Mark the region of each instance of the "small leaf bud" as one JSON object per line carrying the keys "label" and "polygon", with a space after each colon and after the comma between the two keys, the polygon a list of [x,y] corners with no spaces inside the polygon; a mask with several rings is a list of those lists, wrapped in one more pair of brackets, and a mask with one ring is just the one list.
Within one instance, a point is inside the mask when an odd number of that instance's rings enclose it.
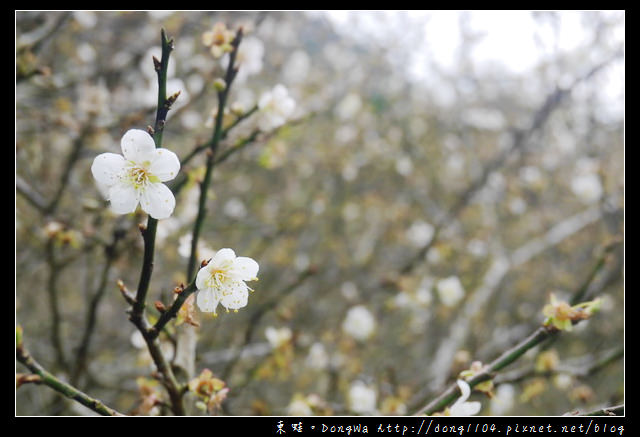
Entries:
{"label": "small leaf bud", "polygon": [[223,78],[218,78],[213,82],[213,86],[216,91],[221,92],[225,90],[227,85]]}

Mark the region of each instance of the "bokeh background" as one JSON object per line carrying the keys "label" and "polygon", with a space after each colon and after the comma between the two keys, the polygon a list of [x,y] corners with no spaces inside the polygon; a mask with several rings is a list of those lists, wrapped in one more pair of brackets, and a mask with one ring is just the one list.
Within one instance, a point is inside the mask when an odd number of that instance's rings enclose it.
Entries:
{"label": "bokeh background", "polygon": [[[122,412],[135,412],[154,369],[125,313],[127,306],[115,285],[118,278],[134,290],[142,261],[142,242],[137,226],[146,215],[113,216],[100,196],[89,170],[95,155],[117,151],[125,130],[154,124],[157,87],[152,55],[159,57],[161,28],[175,40],[168,88],[182,91],[165,127],[164,144],[183,158],[212,135],[212,112],[218,103],[212,81],[223,74],[223,66],[201,42],[202,34],[220,20],[233,30],[242,25],[254,57],[233,85],[230,97],[236,108],[251,108],[263,92],[283,83],[297,107],[286,125],[260,135],[215,168],[200,253],[227,247],[258,261],[261,271],[248,305],[237,313],[199,314],[196,371],[209,368],[231,388],[220,415],[413,414],[475,361],[489,362],[540,326],[550,293],[566,300],[583,291],[583,300],[603,297],[602,312],[550,343],[531,351],[498,375],[494,399],[474,392],[484,415],[558,415],[624,403],[624,290],[623,286],[624,148],[624,12],[166,12],[16,12],[16,322],[22,325],[28,350],[49,370]],[[160,222],[148,313],[156,316],[153,300],[170,303],[173,288],[186,279],[188,247],[204,160],[202,153],[181,170],[189,177],[172,218]],[[93,413],[44,387],[28,383],[16,391],[16,415],[72,415]],[[251,117],[236,127],[222,145],[224,150],[254,133]],[[173,337],[163,337],[170,360],[174,352]]]}

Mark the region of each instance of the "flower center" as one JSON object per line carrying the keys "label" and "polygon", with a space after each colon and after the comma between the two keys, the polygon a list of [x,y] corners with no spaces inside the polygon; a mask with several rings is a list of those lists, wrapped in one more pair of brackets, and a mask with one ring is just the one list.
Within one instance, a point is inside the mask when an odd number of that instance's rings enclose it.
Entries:
{"label": "flower center", "polygon": [[224,283],[227,279],[227,275],[225,271],[221,270],[214,270],[211,272],[210,283],[213,287],[219,288],[222,287]]}
{"label": "flower center", "polygon": [[144,164],[140,165],[135,163],[131,163],[127,169],[124,178],[137,190],[146,188],[147,184],[154,181],[156,179],[149,171]]}

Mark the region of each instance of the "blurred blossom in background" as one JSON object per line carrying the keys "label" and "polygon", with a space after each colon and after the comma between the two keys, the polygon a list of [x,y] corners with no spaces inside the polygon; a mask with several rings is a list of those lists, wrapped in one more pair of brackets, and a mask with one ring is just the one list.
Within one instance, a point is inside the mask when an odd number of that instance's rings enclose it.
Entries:
{"label": "blurred blossom in background", "polygon": [[[223,138],[205,205],[207,212],[197,248],[198,263],[225,246],[259,262],[261,276],[242,311],[201,316],[197,322],[196,375],[207,368],[230,389],[218,412],[231,415],[412,414],[438,395],[474,361],[488,363],[539,327],[552,290],[564,290],[567,300],[586,284],[583,301],[604,297],[601,312],[552,344],[559,363],[541,375],[533,371],[540,350],[534,349],[506,369],[531,378],[505,373],[490,399],[483,397],[478,415],[553,415],[623,403],[624,271],[623,245],[624,213],[625,11],[311,11],[307,12],[155,11],[16,11],[16,315],[32,353],[49,370],[120,411],[135,411],[144,390],[147,403],[163,390],[136,384],[136,378],[149,378],[153,366],[140,339],[132,331],[116,281],[135,289],[144,250],[137,224],[146,222],[146,213],[113,214],[95,186],[90,169],[96,155],[120,152],[120,138],[130,129],[144,129],[154,123],[158,81],[151,56],[160,57],[160,28],[176,41],[168,70],[168,94],[181,91],[165,125],[162,145],[183,160],[211,137],[232,34],[241,25],[244,35],[238,54],[239,73],[229,92],[223,126],[234,126]],[[181,184],[172,216],[159,224],[149,302],[171,303],[175,286],[191,282],[186,273],[206,156],[200,152],[182,166],[174,184]],[[15,394],[17,415],[83,414],[48,389],[25,383]],[[80,343],[91,328],[86,368],[73,370]],[[163,336],[163,347],[171,360],[185,351]],[[104,249],[118,235],[115,253]],[[160,408],[138,408],[143,412],[160,414]],[[88,327],[94,301],[95,325]]]}

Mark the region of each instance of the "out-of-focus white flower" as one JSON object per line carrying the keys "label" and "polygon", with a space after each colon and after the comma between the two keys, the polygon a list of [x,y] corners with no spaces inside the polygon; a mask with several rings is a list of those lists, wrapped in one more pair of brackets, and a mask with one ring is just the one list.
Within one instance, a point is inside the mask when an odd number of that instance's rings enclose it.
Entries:
{"label": "out-of-focus white flower", "polygon": [[225,215],[232,218],[239,219],[246,217],[247,212],[246,208],[243,202],[235,197],[228,200],[223,207],[223,211]]}
{"label": "out-of-focus white flower", "polygon": [[515,397],[515,391],[514,387],[510,384],[502,384],[497,387],[494,395],[491,399],[490,406],[492,414],[499,415],[503,415],[512,408],[514,403]]}
{"label": "out-of-focus white flower", "polygon": [[175,217],[175,215],[173,215],[167,219],[160,221],[157,228],[156,235],[156,245],[161,246],[166,240],[166,239],[180,228],[181,224],[180,220]]}
{"label": "out-of-focus white flower", "polygon": [[277,328],[270,326],[265,329],[265,336],[272,347],[272,348],[276,349],[290,341],[292,337],[292,331],[287,327]]}
{"label": "out-of-focus white flower", "polygon": [[469,384],[462,380],[456,380],[457,384],[461,390],[462,394],[450,408],[449,406],[449,411],[451,416],[469,416],[477,414],[480,411],[481,407],[481,403],[476,401],[470,402],[465,401],[469,398],[471,390]]}
{"label": "out-of-focus white flower", "polygon": [[234,32],[226,27],[225,22],[218,22],[213,27],[213,28],[207,31],[202,34],[202,42],[205,46],[210,48],[211,53],[215,58],[219,58],[224,54],[231,51],[232,49],[231,43],[235,36]]}
{"label": "out-of-focus white flower", "polygon": [[349,409],[354,412],[360,414],[373,414],[376,409],[377,394],[375,389],[366,385],[366,384],[360,381],[355,381],[350,388],[348,396],[348,401]]}
{"label": "out-of-focus white flower", "polygon": [[429,277],[424,277],[421,281],[416,291],[415,296],[415,300],[418,305],[426,307],[430,305],[433,299],[432,295],[431,290],[433,286],[433,279]]}
{"label": "out-of-focus white flower", "polygon": [[354,283],[350,281],[345,281],[347,282],[342,283],[340,288],[341,292],[342,295],[348,300],[354,300],[357,298],[358,294],[358,289],[355,283]]}
{"label": "out-of-focus white flower", "polygon": [[79,59],[84,63],[88,64],[94,62],[97,56],[96,52],[92,45],[88,43],[80,43],[77,47],[76,54]]}
{"label": "out-of-focus white flower", "polygon": [[393,303],[395,307],[400,308],[408,308],[412,307],[413,300],[409,293],[405,291],[402,291],[395,295],[393,299]]}
{"label": "out-of-focus white flower", "polygon": [[356,179],[358,175],[359,170],[358,166],[354,165],[351,163],[347,163],[343,169],[342,172],[342,176],[345,181],[350,182]]}
{"label": "out-of-focus white flower", "polygon": [[594,173],[587,174],[584,174],[574,177],[571,182],[571,188],[574,194],[585,204],[591,204],[597,202],[602,195],[603,191],[602,185],[598,176]]}
{"label": "out-of-focus white flower", "polygon": [[175,198],[171,190],[163,183],[175,178],[180,168],[180,163],[176,154],[165,148],[156,148],[153,138],[145,131],[131,128],[122,138],[121,143],[122,155],[111,153],[104,153],[99,155],[94,159],[91,170],[99,189],[106,199],[110,201],[111,210],[117,214],[126,214],[134,212],[139,204],[145,212],[155,219],[161,219],[168,218],[173,212],[175,205]]}
{"label": "out-of-focus white flower", "polygon": [[329,357],[323,344],[319,342],[315,342],[310,348],[307,356],[306,361],[307,366],[313,369],[320,370],[325,369],[329,364]]}
{"label": "out-of-focus white flower", "polygon": [[360,110],[362,107],[362,103],[361,99],[359,95],[352,92],[346,95],[338,104],[335,109],[335,113],[340,119],[345,120],[353,118]]}
{"label": "out-of-focus white flower", "polygon": [[368,339],[373,333],[375,329],[375,319],[369,310],[361,304],[350,308],[343,322],[342,327],[343,331],[355,339],[361,341]]}
{"label": "out-of-focus white flower", "polygon": [[505,123],[505,119],[503,115],[500,111],[489,108],[470,108],[462,112],[461,117],[465,123],[475,128],[496,131],[501,130]]}
{"label": "out-of-focus white flower", "polygon": [[437,286],[438,296],[443,304],[448,307],[454,307],[464,296],[465,292],[459,279],[457,276],[451,276],[449,277],[438,281]]}
{"label": "out-of-focus white flower", "polygon": [[93,28],[97,24],[98,18],[95,12],[91,11],[76,11],[72,13],[74,19],[82,28]]}
{"label": "out-of-focus white flower", "polygon": [[78,90],[79,97],[78,104],[78,109],[83,117],[85,113],[90,116],[95,116],[99,115],[103,118],[109,115],[110,111],[109,105],[110,103],[110,95],[109,91],[103,82],[100,82],[95,85],[85,83],[81,84]]}
{"label": "out-of-focus white flower", "polygon": [[208,264],[200,269],[196,277],[196,284],[198,291],[196,302],[202,312],[216,312],[217,305],[221,303],[227,310],[231,309],[236,310],[247,305],[249,288],[244,281],[256,281],[259,268],[258,263],[253,259],[246,257],[237,257],[232,249],[224,248],[216,252]]}
{"label": "out-of-focus white flower", "polygon": [[283,67],[282,72],[285,82],[293,84],[303,82],[308,76],[311,65],[310,57],[302,50],[295,50],[285,63]]}
{"label": "out-of-focus white flower", "polygon": [[553,383],[558,389],[562,390],[566,390],[570,387],[573,382],[573,376],[570,375],[566,373],[558,373],[553,379]]}
{"label": "out-of-focus white flower", "polygon": [[146,343],[141,332],[138,329],[131,334],[130,339],[131,344],[137,349],[143,349],[146,347]]}
{"label": "out-of-focus white flower", "polygon": [[[189,258],[191,253],[192,236],[193,235],[189,233],[184,235],[179,238],[178,254],[184,258]],[[216,253],[217,252],[207,246],[203,242],[199,241],[198,244],[196,256],[198,260],[211,260]]]}
{"label": "out-of-focus white flower", "polygon": [[433,237],[434,231],[433,226],[425,221],[421,220],[416,220],[407,230],[405,235],[407,239],[410,243],[416,247],[422,247],[429,243]]}
{"label": "out-of-focus white flower", "polygon": [[515,215],[520,215],[526,211],[527,207],[527,205],[525,201],[520,197],[515,197],[509,201],[508,207],[510,212]]}
{"label": "out-of-focus white flower", "polygon": [[305,398],[295,397],[290,403],[287,408],[287,413],[291,416],[310,416],[313,414],[310,406]]}
{"label": "out-of-focus white flower", "polygon": [[166,10],[155,10],[146,12],[153,18],[157,20],[161,20],[167,17],[175,12],[176,11]]}
{"label": "out-of-focus white flower", "polygon": [[360,217],[360,212],[361,210],[359,205],[355,202],[347,202],[342,209],[342,216],[345,221],[353,221]]}
{"label": "out-of-focus white flower", "polygon": [[476,257],[483,257],[487,255],[488,251],[487,245],[484,241],[477,239],[473,239],[468,242],[467,247],[466,247],[470,254]]}
{"label": "out-of-focus white flower", "polygon": [[432,264],[436,264],[443,260],[442,259],[442,253],[440,248],[436,246],[434,246],[430,248],[425,256],[425,258],[428,262]]}
{"label": "out-of-focus white flower", "polygon": [[413,165],[412,161],[410,157],[405,155],[402,155],[396,159],[395,166],[397,173],[403,176],[409,176],[413,170]]}
{"label": "out-of-focus white flower", "polygon": [[519,174],[520,179],[524,182],[524,184],[530,187],[535,187],[542,183],[543,179],[543,175],[539,168],[534,166],[526,166],[520,169]]}
{"label": "out-of-focus white flower", "polygon": [[464,156],[459,153],[451,153],[447,159],[445,165],[447,176],[452,177],[457,177],[461,176],[464,170],[465,166],[465,160]]}
{"label": "out-of-focus white flower", "polygon": [[[238,83],[242,83],[250,76],[260,73],[263,67],[264,45],[261,40],[254,36],[250,36],[243,39],[237,50],[235,65],[239,68],[235,80]],[[227,69],[228,63],[228,54],[225,54],[221,59],[223,67]]]}
{"label": "out-of-focus white flower", "polygon": [[258,126],[262,131],[267,132],[283,125],[292,114],[295,108],[295,101],[289,95],[287,88],[283,84],[278,84],[273,89],[262,94],[258,102],[258,106],[260,111],[258,119]]}

